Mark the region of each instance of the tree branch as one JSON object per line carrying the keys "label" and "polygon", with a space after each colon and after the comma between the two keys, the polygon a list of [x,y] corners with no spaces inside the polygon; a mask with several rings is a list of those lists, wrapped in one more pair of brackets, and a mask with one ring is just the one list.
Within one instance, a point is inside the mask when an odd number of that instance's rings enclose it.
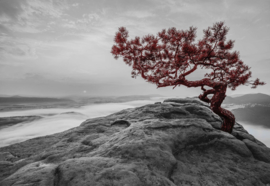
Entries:
{"label": "tree branch", "polygon": [[195,64],[193,68],[185,73],[181,75],[180,76],[180,77],[184,77],[195,71],[197,68],[197,64]]}
{"label": "tree branch", "polygon": [[215,89],[210,89],[205,91],[204,92],[204,93],[200,95],[199,94],[199,99],[207,103],[210,103],[211,101],[207,96],[207,95],[212,94],[214,94],[216,92]]}

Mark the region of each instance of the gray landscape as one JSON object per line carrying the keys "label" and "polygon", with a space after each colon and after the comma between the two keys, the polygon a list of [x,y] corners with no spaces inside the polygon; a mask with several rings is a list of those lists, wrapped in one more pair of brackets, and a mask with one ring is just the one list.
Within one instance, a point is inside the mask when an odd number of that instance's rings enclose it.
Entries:
{"label": "gray landscape", "polygon": [[[167,98],[159,95],[146,95],[142,96],[132,96],[110,97],[94,97],[86,98],[70,97],[69,99],[65,98],[47,98],[15,97],[2,97],[0,98],[2,109],[0,113],[0,140],[1,138],[0,146],[4,146],[23,141],[36,137],[52,134],[66,130],[70,128],[78,126],[86,119],[108,115],[126,108],[133,108],[137,106],[142,106],[149,103],[161,102]],[[270,96],[263,94],[249,94],[233,98],[228,96],[224,102],[224,107],[230,110],[235,114],[237,122],[238,122],[247,127],[247,131],[250,127],[250,133],[254,135],[268,146],[270,146],[270,139],[268,136],[270,129],[269,123],[270,119],[269,111],[270,107]]]}
{"label": "gray landscape", "polygon": [[[232,135],[221,131],[222,120],[210,110],[208,105],[195,98],[178,98],[166,99],[158,97],[151,100],[146,100],[126,102],[122,106],[128,109],[119,108],[120,103],[101,103],[97,105],[92,105],[95,109],[87,111],[94,112],[100,105],[104,111],[109,106],[113,106],[102,118],[100,113],[95,117],[86,120],[64,129],[63,132],[57,131],[57,127],[49,126],[51,135],[45,135],[41,133],[39,137],[27,140],[23,139],[16,139],[22,143],[6,142],[14,144],[3,144],[5,140],[1,139],[3,148],[0,148],[1,169],[0,174],[0,184],[5,185],[11,185],[15,183],[37,183],[41,185],[86,185],[111,184],[120,185],[124,184],[131,185],[160,184],[165,185],[189,183],[199,184],[203,183],[207,185],[221,183],[228,185],[232,183],[249,185],[269,183],[270,157],[270,151],[263,142],[259,140],[258,136],[253,136],[245,125],[237,121],[234,127]],[[58,114],[45,114],[51,117],[68,115],[74,118],[83,112],[65,112]],[[29,124],[24,120],[28,116],[23,116],[21,126],[17,127],[23,130],[23,125],[27,126],[33,121],[31,128],[38,124],[38,120],[31,120]],[[13,115],[14,122],[18,122],[18,117]],[[228,169],[225,176],[221,169]],[[50,123],[42,122],[44,126]],[[235,105],[230,101],[230,106]],[[265,138],[266,143],[270,138]],[[222,168],[217,171],[217,166]],[[21,124],[14,124],[15,127]],[[254,128],[259,127],[253,124]],[[29,115],[29,120],[33,117]],[[55,118],[49,122],[54,122]],[[259,165],[260,169],[255,168]],[[250,171],[255,169],[256,172]],[[263,130],[259,132],[263,134]]]}
{"label": "gray landscape", "polygon": [[270,186],[270,41],[270,0],[237,0],[210,0],[204,1],[190,0],[0,0],[0,186]]}

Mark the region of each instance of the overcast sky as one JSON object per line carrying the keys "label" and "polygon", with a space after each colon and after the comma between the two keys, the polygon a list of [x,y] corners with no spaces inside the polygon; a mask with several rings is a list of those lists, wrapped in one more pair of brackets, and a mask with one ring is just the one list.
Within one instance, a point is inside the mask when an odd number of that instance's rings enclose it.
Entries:
{"label": "overcast sky", "polygon": [[[225,21],[225,25],[230,28],[227,38],[235,41],[235,50],[240,51],[240,56],[244,63],[250,66],[253,73],[253,79],[259,78],[268,84],[254,89],[244,86],[239,87],[234,91],[228,91],[227,95],[260,92],[270,94],[270,18],[270,0],[244,0],[240,1],[232,0],[186,0],[64,0],[0,0],[0,94],[16,95],[58,96],[71,95],[87,95],[92,96],[111,95],[159,94],[167,96],[197,96],[201,89],[181,87],[177,87],[173,91],[171,87],[156,89],[155,85],[145,82],[142,78],[132,79],[130,74],[131,68],[124,63],[121,58],[116,61],[110,53],[115,33],[121,25],[127,28],[131,38],[148,34],[155,34],[165,28],[174,27],[185,30],[192,26],[197,27],[197,36],[199,40],[202,36],[203,30],[217,21]],[[200,79],[204,73],[198,71],[189,78],[194,79]]]}

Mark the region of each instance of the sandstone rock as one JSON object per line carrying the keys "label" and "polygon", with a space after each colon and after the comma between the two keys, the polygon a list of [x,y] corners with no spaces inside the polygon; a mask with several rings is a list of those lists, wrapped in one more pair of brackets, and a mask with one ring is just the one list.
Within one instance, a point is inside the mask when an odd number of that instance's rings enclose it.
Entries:
{"label": "sandstone rock", "polygon": [[132,109],[126,109],[111,115],[87,120],[77,127],[61,133],[29,140],[24,142],[6,147],[0,149],[2,159],[0,175],[0,185],[7,186],[70,186],[108,186],[181,186],[198,185],[215,186],[219,185],[252,186],[261,186],[270,184],[270,150],[246,131],[240,124],[236,124],[231,135],[220,130],[222,120],[205,105],[191,99],[172,99],[160,104],[151,104]]}
{"label": "sandstone rock", "polygon": [[170,99],[165,99],[164,102],[170,102],[184,104],[196,104],[206,106],[208,106],[207,103],[201,101],[197,98],[168,98]]}
{"label": "sandstone rock", "polygon": [[54,183],[54,173],[56,168],[56,164],[45,164],[41,162],[34,162],[23,167],[10,176],[1,184],[6,185],[37,185],[44,186],[53,185]]}
{"label": "sandstone rock", "polygon": [[9,152],[0,152],[0,161],[11,161],[16,158]]}
{"label": "sandstone rock", "polygon": [[257,145],[256,143],[248,139],[245,139],[243,140],[246,145],[250,150],[255,158],[261,161],[263,161],[269,163],[270,163],[270,149],[268,148],[266,148],[262,146]]}

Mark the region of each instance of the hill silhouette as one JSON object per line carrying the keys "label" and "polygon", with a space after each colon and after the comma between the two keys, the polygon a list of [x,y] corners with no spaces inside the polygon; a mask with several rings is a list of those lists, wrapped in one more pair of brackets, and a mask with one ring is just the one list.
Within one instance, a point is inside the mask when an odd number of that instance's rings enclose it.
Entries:
{"label": "hill silhouette", "polygon": [[241,96],[235,97],[233,97],[227,96],[223,102],[223,104],[270,104],[270,96],[266,94],[258,93],[256,94],[246,94]]}

